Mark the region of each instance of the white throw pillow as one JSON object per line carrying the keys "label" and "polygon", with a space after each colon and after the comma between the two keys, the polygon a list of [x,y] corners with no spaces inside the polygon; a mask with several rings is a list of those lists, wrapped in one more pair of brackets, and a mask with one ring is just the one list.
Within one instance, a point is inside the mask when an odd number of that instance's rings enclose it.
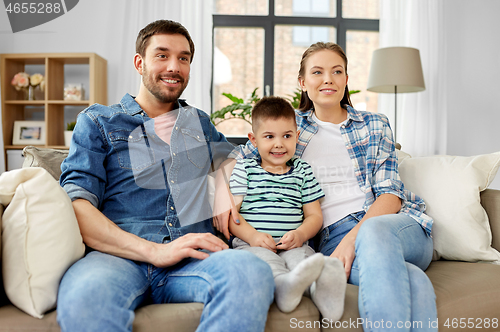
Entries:
{"label": "white throw pillow", "polygon": [[493,180],[500,165],[500,152],[469,157],[449,156],[437,156],[410,158],[404,158],[399,165],[400,176],[406,188],[421,197],[425,202],[427,207],[426,214],[432,217],[434,221],[432,232],[435,254],[447,260],[476,261],[490,261],[500,263],[500,253],[491,246],[492,236],[487,214],[480,203],[480,192],[486,189]]}
{"label": "white throw pillow", "polygon": [[44,313],[56,306],[57,294],[59,283],[66,269],[84,255],[84,246],[72,205],[69,197],[56,180],[45,169],[36,167],[16,170],[3,173],[0,177],[0,204],[6,206],[3,216],[2,231],[2,270],[5,291],[10,301],[20,309],[37,318],[42,318]]}

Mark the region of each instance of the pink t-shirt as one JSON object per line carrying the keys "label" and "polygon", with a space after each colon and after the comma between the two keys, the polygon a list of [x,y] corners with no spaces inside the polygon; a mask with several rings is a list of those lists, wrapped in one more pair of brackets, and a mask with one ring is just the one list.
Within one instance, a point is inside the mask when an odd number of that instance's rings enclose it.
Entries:
{"label": "pink t-shirt", "polygon": [[154,118],[154,126],[156,134],[164,141],[168,144],[170,144],[170,140],[172,131],[178,115],[178,110],[174,110],[176,111],[171,111],[161,115]]}

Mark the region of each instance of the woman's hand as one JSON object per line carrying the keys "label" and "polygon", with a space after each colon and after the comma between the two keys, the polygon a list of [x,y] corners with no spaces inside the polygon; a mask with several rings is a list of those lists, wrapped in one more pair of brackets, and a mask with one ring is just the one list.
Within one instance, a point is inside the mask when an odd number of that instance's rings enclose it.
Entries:
{"label": "woman's hand", "polygon": [[255,234],[253,235],[248,243],[253,247],[262,247],[270,250],[276,253],[277,251],[276,247],[276,243],[270,234],[259,232],[255,232]]}
{"label": "woman's hand", "polygon": [[289,250],[295,248],[302,247],[303,243],[306,241],[305,237],[301,231],[297,229],[288,232],[280,239],[279,244],[278,246],[277,244],[277,249],[282,250]]}
{"label": "woman's hand", "polygon": [[344,265],[347,281],[350,275],[352,264],[354,260],[355,256],[355,243],[357,232],[354,227],[341,241],[337,247],[334,251],[330,256],[333,257],[338,258]]}

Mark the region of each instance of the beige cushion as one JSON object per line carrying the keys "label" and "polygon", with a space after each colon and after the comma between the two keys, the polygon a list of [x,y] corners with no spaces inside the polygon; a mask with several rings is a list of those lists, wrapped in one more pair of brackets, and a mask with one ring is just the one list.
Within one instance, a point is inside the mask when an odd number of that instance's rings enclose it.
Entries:
{"label": "beige cushion", "polygon": [[492,236],[487,214],[480,202],[480,192],[486,189],[494,178],[500,165],[500,152],[470,157],[438,156],[411,158],[404,159],[399,166],[400,176],[406,188],[423,198],[427,206],[426,213],[434,219],[432,233],[435,251],[439,257],[450,260],[475,261],[490,261],[500,263],[500,253],[491,247]]}
{"label": "beige cushion", "polygon": [[0,204],[6,206],[3,216],[2,231],[2,269],[5,291],[10,301],[19,308],[34,317],[41,318],[46,311],[55,307],[59,282],[67,268],[84,254],[84,246],[72,205],[70,200],[66,193],[48,172],[41,168],[25,168],[3,173],[0,177]]}

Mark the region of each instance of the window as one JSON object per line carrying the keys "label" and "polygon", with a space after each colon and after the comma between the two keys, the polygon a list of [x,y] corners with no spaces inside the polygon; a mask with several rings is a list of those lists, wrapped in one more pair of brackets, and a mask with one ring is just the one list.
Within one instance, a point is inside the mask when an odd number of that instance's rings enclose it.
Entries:
{"label": "window", "polygon": [[[256,87],[258,96],[275,95],[289,98],[298,90],[297,77],[301,56],[305,49],[313,43],[319,41],[329,41],[338,43],[345,51],[348,57],[349,89],[362,91],[351,96],[353,105],[360,110],[377,111],[377,94],[366,91],[372,52],[378,48],[379,12],[379,0],[214,0],[214,59],[212,97],[213,103],[213,111],[218,110],[232,102],[221,93],[229,93],[246,100]],[[217,126],[220,131],[229,136],[246,136],[251,127],[244,120],[229,120]]]}

